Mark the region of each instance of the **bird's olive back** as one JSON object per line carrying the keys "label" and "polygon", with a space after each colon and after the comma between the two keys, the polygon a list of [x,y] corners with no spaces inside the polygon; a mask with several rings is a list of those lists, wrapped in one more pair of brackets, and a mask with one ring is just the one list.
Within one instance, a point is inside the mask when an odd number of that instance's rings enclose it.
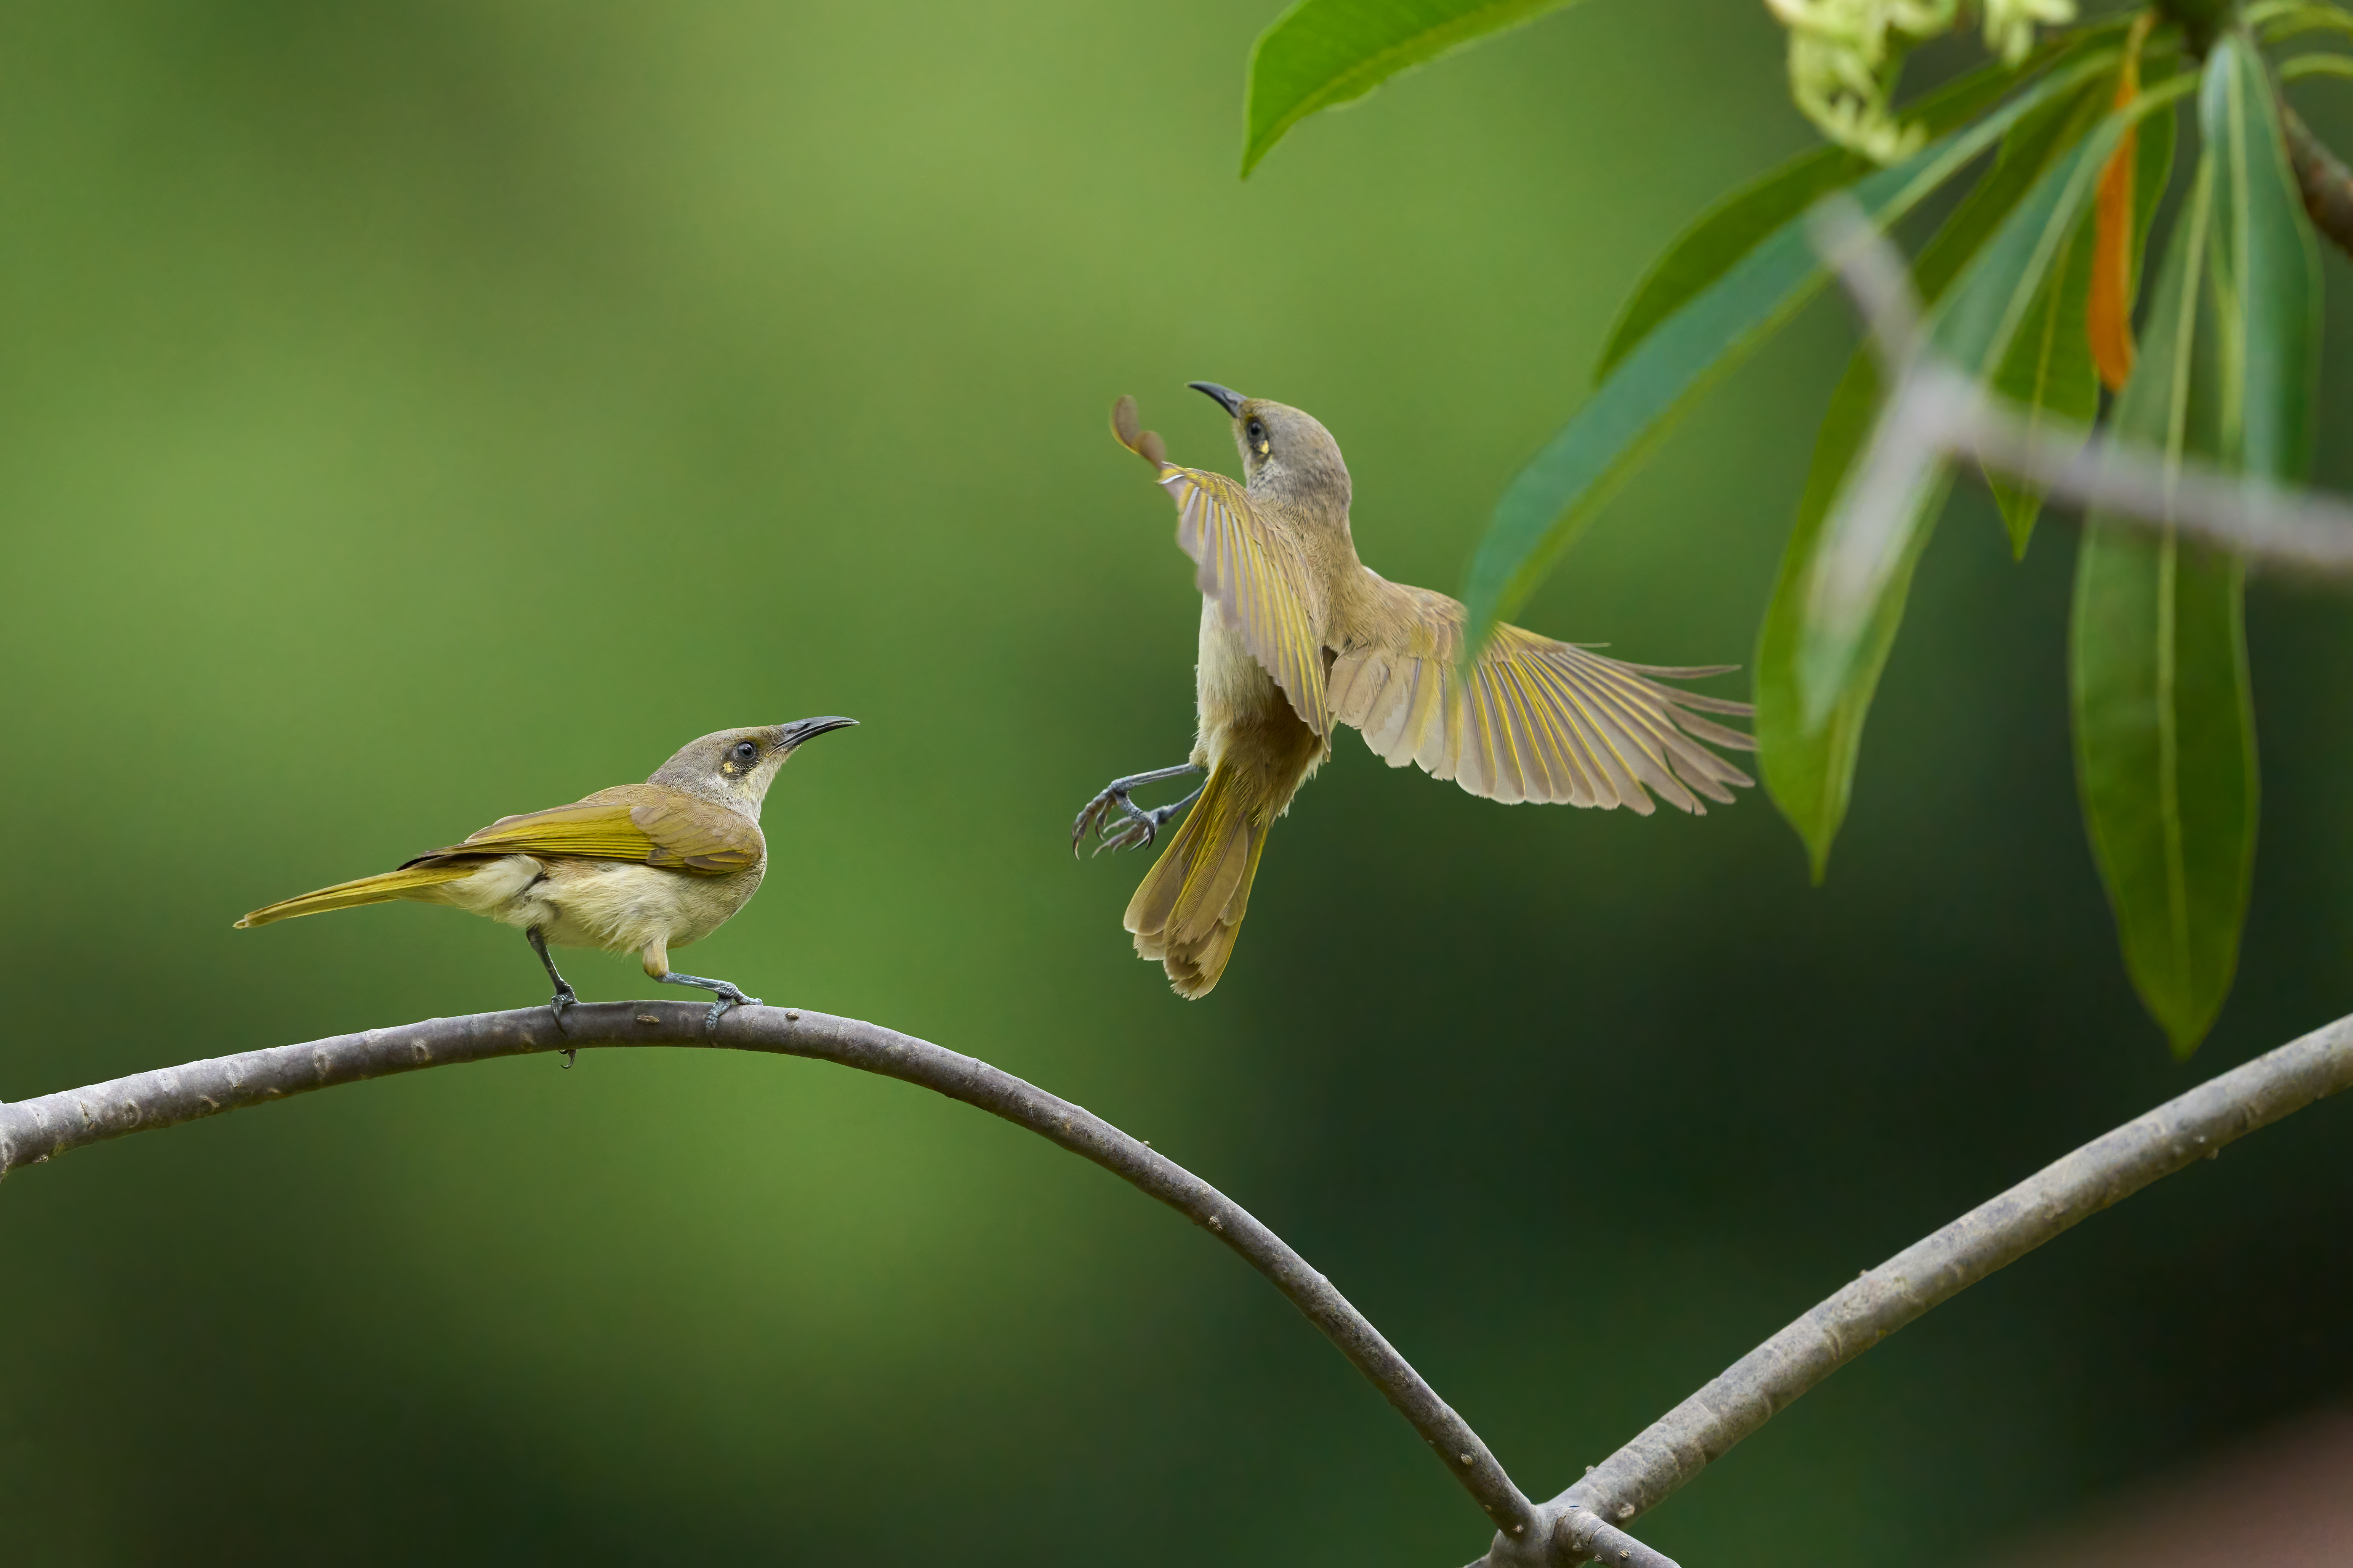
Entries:
{"label": "bird's olive back", "polygon": [[1351,479],[1336,441],[1318,420],[1303,411],[1268,399],[1243,399],[1234,416],[1234,431],[1251,493],[1273,498],[1292,506],[1316,509],[1345,519],[1351,500]]}

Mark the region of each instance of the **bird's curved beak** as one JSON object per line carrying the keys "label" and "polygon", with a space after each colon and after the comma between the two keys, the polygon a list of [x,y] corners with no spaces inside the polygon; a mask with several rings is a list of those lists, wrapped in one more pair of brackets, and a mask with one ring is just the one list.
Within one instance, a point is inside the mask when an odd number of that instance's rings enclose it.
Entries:
{"label": "bird's curved beak", "polygon": [[827,716],[802,720],[777,726],[776,745],[779,751],[789,753],[807,740],[829,731],[856,726],[859,721],[849,718],[838,716]]}
{"label": "bird's curved beak", "polygon": [[1230,416],[1239,418],[1240,407],[1244,400],[1243,395],[1219,384],[1204,381],[1194,381],[1187,384],[1190,388],[1208,395],[1222,405]]}

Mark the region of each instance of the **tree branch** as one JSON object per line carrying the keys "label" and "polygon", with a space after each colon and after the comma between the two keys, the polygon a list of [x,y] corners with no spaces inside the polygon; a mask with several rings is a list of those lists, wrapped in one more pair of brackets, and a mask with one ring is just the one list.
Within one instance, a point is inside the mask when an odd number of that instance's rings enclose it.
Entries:
{"label": "tree branch", "polygon": [[1852,201],[1833,197],[1818,207],[1812,223],[1816,247],[1836,268],[1864,320],[1891,391],[1862,464],[1833,517],[1819,573],[1814,615],[1829,622],[1858,622],[1905,518],[1909,495],[1934,464],[1957,458],[2010,477],[2111,521],[2187,535],[2243,555],[2255,564],[2337,578],[2353,577],[2353,504],[2321,491],[2287,489],[2194,459],[2179,460],[2043,416],[2035,423],[1941,356],[1921,329],[1908,267]]}
{"label": "tree branch", "polygon": [[975,1058],[868,1023],[795,1009],[739,1005],[705,1033],[706,1004],[672,1001],[578,1005],[558,1024],[547,1007],[427,1021],[203,1060],[0,1106],[0,1176],[89,1144],[322,1089],[399,1073],[505,1057],[611,1047],[705,1046],[808,1058],[901,1079],[989,1112],[1087,1159],[1207,1228],[1289,1298],[1414,1427],[1506,1538],[1527,1539],[1538,1514],[1475,1433],[1339,1291],[1269,1228],[1209,1184],[1089,1111]]}
{"label": "tree branch", "polygon": [[2283,125],[2290,161],[2308,214],[2316,228],[2349,256],[2353,256],[2353,173],[2316,136],[2295,110],[2284,105]]}
{"label": "tree branch", "polygon": [[[1831,1373],[1924,1313],[2090,1216],[2167,1175],[2217,1155],[2227,1143],[2353,1085],[2353,1016],[2348,1016],[2225,1073],[2077,1150],[1862,1275],[1755,1349],[1542,1508],[1554,1526],[1555,1564],[1616,1556],[1566,1539],[1577,1513],[1620,1524],[1650,1509]],[[1476,1568],[1545,1562],[1500,1537]]]}

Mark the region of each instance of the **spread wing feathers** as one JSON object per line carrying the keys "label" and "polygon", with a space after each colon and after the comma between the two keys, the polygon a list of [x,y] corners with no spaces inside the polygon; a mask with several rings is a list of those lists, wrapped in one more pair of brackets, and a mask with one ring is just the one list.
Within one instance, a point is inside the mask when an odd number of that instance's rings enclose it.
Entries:
{"label": "spread wing feathers", "polygon": [[1340,654],[1330,674],[1329,702],[1335,719],[1360,729],[1371,749],[1395,767],[1413,761],[1439,779],[1452,778],[1472,795],[1509,803],[1529,801],[1653,812],[1651,791],[1686,812],[1704,812],[1701,797],[1729,804],[1731,787],[1750,785],[1754,780],[1707,747],[1754,750],[1753,738],[1699,716],[1699,711],[1746,716],[1751,705],[1678,689],[1661,682],[1725,673],[1735,666],[1672,668],[1628,664],[1509,626],[1499,626],[1474,671],[1459,668],[1464,610],[1442,594],[1384,583],[1402,631]]}
{"label": "spread wing feathers", "polygon": [[417,897],[432,886],[470,877],[481,868],[480,859],[442,861],[411,867],[322,889],[254,910],[236,922],[236,929],[245,929],[298,917],[406,898]]}
{"label": "spread wing feathers", "polygon": [[1168,464],[1161,437],[1140,427],[1133,397],[1122,396],[1113,406],[1113,430],[1119,442],[1149,462],[1178,508],[1178,544],[1197,563],[1197,588],[1219,605],[1224,620],[1283,691],[1301,719],[1319,736],[1329,732],[1320,632],[1297,552],[1252,508],[1244,487],[1223,476]]}
{"label": "spread wing feathers", "polygon": [[1293,549],[1254,510],[1242,486],[1221,475],[1164,464],[1158,479],[1178,507],[1178,543],[1197,563],[1197,588],[1219,605],[1225,621],[1283,691],[1302,721],[1319,736],[1329,732],[1330,723],[1324,687],[1321,634],[1312,612],[1302,563]]}
{"label": "spread wing feathers", "polygon": [[1160,960],[1174,989],[1187,999],[1198,999],[1215,987],[1231,953],[1271,821],[1252,807],[1233,767],[1222,765],[1213,773],[1199,799],[1134,896],[1123,921],[1141,958]]}
{"label": "spread wing feathers", "polygon": [[417,866],[453,857],[512,854],[623,860],[716,876],[748,868],[758,862],[765,846],[756,825],[739,814],[664,786],[645,784],[607,789],[574,805],[506,817],[473,834],[461,845],[448,846],[407,864]]}

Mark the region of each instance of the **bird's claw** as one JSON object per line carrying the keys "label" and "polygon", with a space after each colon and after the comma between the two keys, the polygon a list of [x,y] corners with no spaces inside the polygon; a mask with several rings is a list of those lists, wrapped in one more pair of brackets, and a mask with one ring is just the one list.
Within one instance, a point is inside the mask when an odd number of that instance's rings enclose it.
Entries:
{"label": "bird's claw", "polygon": [[1090,800],[1077,816],[1072,828],[1071,845],[1074,858],[1079,857],[1081,846],[1091,833],[1094,832],[1105,822],[1115,796],[1124,796],[1124,792],[1109,788]]}
{"label": "bird's claw", "polygon": [[[1107,849],[1117,852],[1155,843],[1158,830],[1192,800],[1192,796],[1168,805],[1147,809],[1135,805],[1127,788],[1115,785],[1100,793],[1084,806],[1074,824],[1071,842],[1074,858],[1091,831],[1101,837],[1093,852],[1096,856]],[[1114,820],[1114,810],[1125,821]]]}
{"label": "bird's claw", "polygon": [[1099,855],[1107,849],[1115,853],[1137,847],[1147,847],[1155,841],[1157,829],[1167,819],[1161,811],[1137,812],[1130,805],[1131,818],[1113,828],[1107,823],[1093,854]]}
{"label": "bird's claw", "polygon": [[759,998],[748,996],[731,984],[717,988],[716,997],[708,1009],[705,1020],[705,1032],[713,1030],[726,1012],[738,1005],[762,1005]]}

